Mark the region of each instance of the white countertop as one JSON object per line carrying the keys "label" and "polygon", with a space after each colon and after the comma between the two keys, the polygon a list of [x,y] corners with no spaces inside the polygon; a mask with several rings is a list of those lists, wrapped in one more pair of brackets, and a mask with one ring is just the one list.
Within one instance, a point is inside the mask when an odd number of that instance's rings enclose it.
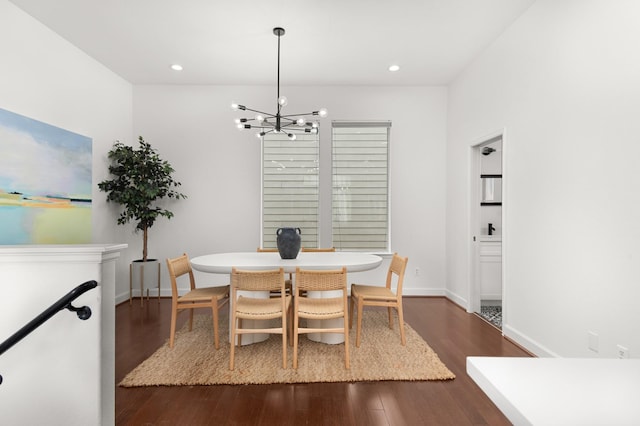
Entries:
{"label": "white countertop", "polygon": [[477,357],[467,357],[467,372],[514,425],[640,425],[640,359],[537,358]]}

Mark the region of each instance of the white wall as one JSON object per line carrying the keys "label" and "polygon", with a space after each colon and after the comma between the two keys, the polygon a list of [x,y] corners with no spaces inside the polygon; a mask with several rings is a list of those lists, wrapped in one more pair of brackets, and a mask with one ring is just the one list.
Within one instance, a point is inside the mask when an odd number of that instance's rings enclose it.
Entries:
{"label": "white wall", "polygon": [[[8,110],[92,138],[93,146],[92,241],[102,243],[120,243],[125,237],[124,229],[116,226],[111,206],[107,207],[105,194],[97,190],[97,182],[105,177],[107,168],[106,153],[116,139],[130,140],[132,132],[132,86],[122,79],[6,0],[0,0],[0,49],[3,64],[0,68],[0,108]],[[128,265],[118,261],[118,280],[128,280]]]}
{"label": "white wall", "polygon": [[[637,168],[640,155],[640,59],[638,52],[640,3],[629,1],[559,1],[539,0],[451,85],[449,96],[447,171],[447,288],[453,295],[465,300],[468,290],[468,199],[470,143],[505,127],[504,209],[505,213],[505,334],[540,355],[614,357],[616,343],[629,347],[631,356],[640,357],[640,314],[635,305],[640,296],[640,175]],[[587,331],[599,333],[599,353],[587,350]]]}
{"label": "white wall", "polygon": [[[0,0],[0,48],[2,65],[0,69],[0,108],[93,138],[93,167],[92,238],[94,242],[122,242],[122,231],[116,227],[112,212],[107,209],[104,194],[97,192],[96,179],[106,174],[106,153],[115,139],[129,139],[132,132],[132,86],[92,59],[6,0]],[[95,395],[96,381],[87,383],[86,400],[78,397],[79,386],[71,384],[61,389],[57,386],[60,382],[49,367],[48,378],[53,380],[37,389],[32,385],[28,409],[34,411],[17,419],[8,414],[5,420],[13,424],[34,424],[34,417],[41,423],[46,419],[52,424],[93,424],[74,410],[75,404],[87,405]],[[34,334],[3,355],[3,363],[24,352],[35,356],[31,361],[59,368],[71,377],[64,364],[53,359],[48,363],[45,353],[59,354],[58,348],[51,348]],[[43,305],[34,302],[33,297],[21,301],[15,300],[2,309],[1,323],[8,319],[33,318],[65,294],[62,290],[48,300],[42,299]],[[25,383],[25,377],[20,378],[20,371],[5,371],[3,388],[14,389]],[[91,346],[95,333],[88,337],[73,331],[83,323],[76,318],[71,328],[66,327],[66,339],[79,339]],[[108,362],[101,367],[113,378],[113,332],[111,338],[103,339],[104,348],[111,348],[111,354],[104,352]],[[114,324],[114,311],[97,310],[95,320],[102,318],[105,325]],[[23,396],[14,401],[7,393],[4,402],[18,412],[24,405]],[[124,280],[128,266],[120,260],[116,262],[118,280]],[[105,383],[110,395],[101,398],[113,407],[114,382]],[[14,290],[34,283],[26,276],[24,282],[8,280]],[[27,321],[6,330],[0,336],[2,342]],[[67,359],[74,360],[76,342],[67,346]],[[93,370],[101,360],[91,356],[85,360]],[[50,405],[52,393],[68,403]],[[78,280],[80,275],[69,281],[67,291],[83,282]],[[110,276],[109,293],[112,301],[114,292],[114,277]],[[83,280],[97,279],[102,286],[106,278],[90,275]],[[112,421],[114,415],[112,407],[102,418]],[[50,321],[73,321],[71,314]],[[64,273],[51,279],[58,282],[70,273]],[[39,279],[39,286],[52,285]],[[40,349],[41,355],[34,352],[33,347]],[[100,354],[100,346],[91,351]],[[38,370],[22,362],[34,372]],[[2,269],[5,279],[8,271]],[[54,416],[49,408],[57,410]],[[32,274],[41,272],[37,267]],[[76,268],[77,275],[83,268]]]}
{"label": "white wall", "polygon": [[[178,255],[185,251],[191,256],[228,251],[254,251],[260,243],[260,142],[251,131],[238,132],[232,121],[239,115],[229,107],[233,100],[268,112],[275,108],[275,87],[183,86],[134,86],[134,134],[144,136],[176,169],[175,178],[183,183],[182,189],[190,198],[170,204],[175,216],[172,220],[160,219],[150,231],[150,256],[162,259]],[[446,89],[417,87],[394,88],[348,87],[282,87],[280,91],[290,99],[287,110],[293,113],[310,111],[322,107],[329,109],[329,117],[321,122],[321,170],[328,171],[330,157],[323,155],[330,152],[330,120],[391,120],[392,249],[409,258],[409,272],[405,280],[406,291],[415,294],[444,294],[445,193]],[[375,271],[349,278],[377,282],[384,282],[388,262]],[[141,237],[133,234],[127,242],[131,248],[129,254],[140,257]],[[170,287],[164,265],[162,287],[166,293]],[[229,277],[215,276],[203,279],[226,281]],[[129,288],[120,287],[121,297]],[[415,268],[420,268],[421,276],[415,276]]]}

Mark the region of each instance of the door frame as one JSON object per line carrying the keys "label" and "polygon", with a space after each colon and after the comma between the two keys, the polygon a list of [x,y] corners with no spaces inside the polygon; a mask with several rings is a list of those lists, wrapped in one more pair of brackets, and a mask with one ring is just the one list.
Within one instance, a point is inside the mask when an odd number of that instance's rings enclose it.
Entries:
{"label": "door frame", "polygon": [[507,290],[505,253],[507,228],[506,219],[507,192],[505,186],[507,172],[506,163],[506,153],[507,149],[506,136],[506,127],[471,141],[469,148],[469,182],[468,186],[469,212],[469,234],[468,256],[469,262],[468,269],[469,273],[468,280],[468,294],[467,313],[480,312],[480,274],[479,237],[481,233],[481,212],[480,207],[481,181],[479,177],[481,173],[481,152],[482,148],[498,139],[502,139],[502,158],[501,162],[502,176],[502,207],[501,211],[502,229],[502,248],[501,253],[503,330],[506,317],[506,297]]}

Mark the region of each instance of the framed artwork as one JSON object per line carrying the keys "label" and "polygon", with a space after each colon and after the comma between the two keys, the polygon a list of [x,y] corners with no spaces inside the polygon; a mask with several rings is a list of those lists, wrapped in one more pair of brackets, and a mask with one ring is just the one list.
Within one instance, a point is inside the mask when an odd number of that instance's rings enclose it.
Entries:
{"label": "framed artwork", "polygon": [[91,242],[92,147],[92,139],[6,110],[0,109],[0,245],[38,244],[79,244]]}

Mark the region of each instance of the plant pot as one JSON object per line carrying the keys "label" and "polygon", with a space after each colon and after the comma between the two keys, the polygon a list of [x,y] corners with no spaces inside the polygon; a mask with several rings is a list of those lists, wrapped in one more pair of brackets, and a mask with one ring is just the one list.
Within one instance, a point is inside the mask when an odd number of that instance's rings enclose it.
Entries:
{"label": "plant pot", "polygon": [[149,289],[157,286],[158,296],[158,303],[160,298],[160,262],[156,259],[148,259],[146,262],[142,260],[134,260],[130,265],[130,305],[132,302],[132,298],[133,288],[140,289],[140,295],[141,305],[142,307],[144,302],[145,288],[147,300],[149,299]]}
{"label": "plant pot", "polygon": [[295,259],[300,251],[301,243],[301,232],[300,228],[279,228],[276,233],[277,237],[277,245],[280,256],[283,259]]}

